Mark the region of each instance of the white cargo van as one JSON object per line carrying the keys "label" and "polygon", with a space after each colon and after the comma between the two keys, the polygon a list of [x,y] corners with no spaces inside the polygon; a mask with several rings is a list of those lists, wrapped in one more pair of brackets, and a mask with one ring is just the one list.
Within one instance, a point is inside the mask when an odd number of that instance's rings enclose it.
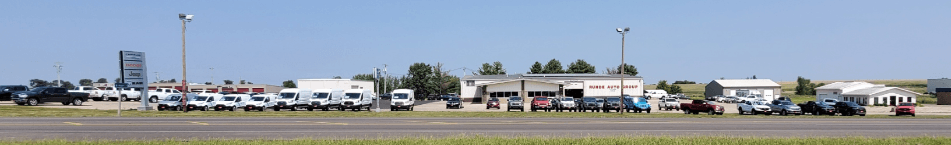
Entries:
{"label": "white cargo van", "polygon": [[391,111],[397,111],[401,109],[405,109],[411,111],[413,111],[414,105],[415,105],[414,90],[406,89],[397,89],[392,92],[391,104],[390,105]]}
{"label": "white cargo van", "polygon": [[279,111],[282,109],[291,109],[291,111],[296,111],[300,107],[306,107],[312,95],[312,91],[309,89],[284,89],[279,92],[277,100],[277,104],[273,107],[274,111]]}
{"label": "white cargo van", "polygon": [[373,95],[372,91],[367,89],[352,89],[344,91],[343,101],[341,111],[345,109],[350,109],[354,111],[358,111],[364,109],[370,111]]}
{"label": "white cargo van", "polygon": [[203,95],[200,95],[193,97],[186,98],[188,99],[186,111],[196,110],[207,111],[217,98],[221,98],[222,95],[218,94],[207,94]]}
{"label": "white cargo van", "polygon": [[657,98],[661,98],[669,95],[668,94],[665,90],[645,90],[645,91],[644,95],[645,99]]}
{"label": "white cargo van", "polygon": [[337,89],[318,89],[313,91],[313,95],[307,107],[308,111],[312,111],[316,109],[320,109],[323,111],[331,110],[332,109],[339,108],[343,97],[343,90]]}
{"label": "white cargo van", "polygon": [[246,104],[243,109],[246,111],[254,110],[263,111],[268,108],[272,107],[276,104],[274,100],[278,96],[274,94],[258,94],[260,95],[255,95],[251,97],[251,98]]}
{"label": "white cargo van", "polygon": [[219,111],[226,110],[233,111],[237,110],[238,107],[245,106],[246,102],[246,101],[250,100],[251,96],[247,94],[227,94],[229,95],[224,95],[219,99],[215,101],[214,111]]}
{"label": "white cargo van", "polygon": [[[181,99],[182,99],[182,94],[172,94],[167,96],[166,99],[159,101],[158,108],[157,110],[160,111],[166,110],[179,111],[183,109],[182,107],[183,107]],[[185,95],[187,96],[187,98],[191,99],[196,97],[198,95],[189,93]]]}

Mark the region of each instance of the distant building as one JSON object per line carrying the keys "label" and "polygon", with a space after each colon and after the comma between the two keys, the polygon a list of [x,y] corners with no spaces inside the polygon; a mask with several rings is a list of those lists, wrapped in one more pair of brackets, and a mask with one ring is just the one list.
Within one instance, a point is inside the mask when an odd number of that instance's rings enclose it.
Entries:
{"label": "distant building", "polygon": [[832,99],[836,99],[840,101],[847,101],[854,102],[861,105],[868,105],[883,104],[891,106],[897,105],[898,103],[909,102],[916,102],[917,95],[921,95],[922,94],[905,89],[896,87],[887,87],[884,85],[873,84],[865,82],[835,82],[816,88],[817,100],[822,100],[827,98]]}
{"label": "distant building", "polygon": [[621,86],[621,74],[515,74],[513,75],[466,75],[461,80],[461,92],[460,97],[465,101],[486,102],[483,100],[493,97],[506,97],[515,96],[526,97],[526,101],[536,96],[561,97],[572,97],[576,98],[587,97],[616,97],[621,96],[620,92],[622,87],[625,94],[637,97],[643,96],[643,78],[636,76],[624,75],[624,87]]}
{"label": "distant building", "polygon": [[939,79],[928,79],[927,82],[927,92],[932,94],[936,93],[936,88],[951,88],[951,79],[946,78],[943,78]]}
{"label": "distant building", "polygon": [[297,79],[297,88],[316,89],[344,89],[342,90],[351,89],[368,89],[373,90],[374,86],[374,82],[372,81],[361,80],[345,79]]}
{"label": "distant building", "polygon": [[765,99],[772,100],[780,96],[782,91],[780,85],[768,79],[734,79],[732,80],[714,80],[707,84],[705,88],[705,96],[707,97],[719,95],[730,96],[738,96],[757,95],[761,95]]}

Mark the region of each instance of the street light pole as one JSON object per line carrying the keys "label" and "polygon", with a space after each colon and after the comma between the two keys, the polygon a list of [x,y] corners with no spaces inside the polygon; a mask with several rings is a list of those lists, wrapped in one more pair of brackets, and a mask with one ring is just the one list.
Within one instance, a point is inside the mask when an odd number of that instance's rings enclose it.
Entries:
{"label": "street light pole", "polygon": [[61,62],[56,62],[54,66],[57,70],[57,87],[62,87],[62,82],[60,76],[60,75],[62,68]]}
{"label": "street light pole", "polygon": [[211,67],[213,68],[209,68],[212,72],[211,81],[213,85],[214,82],[214,69],[216,68]]}
{"label": "street light pole", "polygon": [[[621,83],[620,87],[621,97],[621,106],[622,108],[626,108],[625,104],[624,103],[625,99],[624,94],[624,89],[626,88],[624,85],[624,78],[625,74],[624,69],[626,65],[624,61],[624,50],[625,40],[625,36],[629,31],[629,27],[625,27],[624,29],[618,28],[615,30],[622,35],[622,44],[621,63],[621,67],[619,71],[621,78],[620,83]],[[625,113],[622,110],[620,114],[621,114]]]}
{"label": "street light pole", "polygon": [[[186,69],[186,40],[185,42],[186,23],[191,21],[193,17],[193,15],[188,15],[181,13],[180,12],[179,16],[182,26],[182,78],[181,83],[182,81],[182,90],[180,90],[182,93],[182,108],[186,108],[183,106],[186,105],[187,96],[188,90],[187,86]],[[187,109],[182,109],[186,112],[187,112]]]}

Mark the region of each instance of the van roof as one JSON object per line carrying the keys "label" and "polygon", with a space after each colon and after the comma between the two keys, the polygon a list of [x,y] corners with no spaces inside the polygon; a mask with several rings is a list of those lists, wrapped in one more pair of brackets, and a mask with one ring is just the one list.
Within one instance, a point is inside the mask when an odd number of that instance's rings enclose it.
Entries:
{"label": "van roof", "polygon": [[415,90],[405,89],[397,89],[392,92],[393,93],[410,93],[414,91]]}

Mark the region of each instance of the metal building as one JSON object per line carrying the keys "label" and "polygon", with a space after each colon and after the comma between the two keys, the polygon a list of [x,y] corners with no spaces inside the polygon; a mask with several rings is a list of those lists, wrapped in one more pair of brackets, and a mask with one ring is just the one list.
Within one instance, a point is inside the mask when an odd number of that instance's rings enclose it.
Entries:
{"label": "metal building", "polygon": [[[467,75],[461,79],[461,92],[460,97],[466,101],[483,101],[491,97],[501,97],[518,96],[530,98],[537,96],[563,97],[562,96],[579,98],[582,97],[615,97],[620,96],[621,83],[620,82],[621,74],[516,74],[514,75]],[[631,96],[643,96],[643,78],[636,76],[624,75],[624,93]]]}
{"label": "metal building", "polygon": [[714,80],[705,86],[705,96],[707,97],[719,95],[730,96],[762,95],[763,99],[772,100],[780,96],[782,91],[780,85],[768,79],[735,79],[733,80]]}

